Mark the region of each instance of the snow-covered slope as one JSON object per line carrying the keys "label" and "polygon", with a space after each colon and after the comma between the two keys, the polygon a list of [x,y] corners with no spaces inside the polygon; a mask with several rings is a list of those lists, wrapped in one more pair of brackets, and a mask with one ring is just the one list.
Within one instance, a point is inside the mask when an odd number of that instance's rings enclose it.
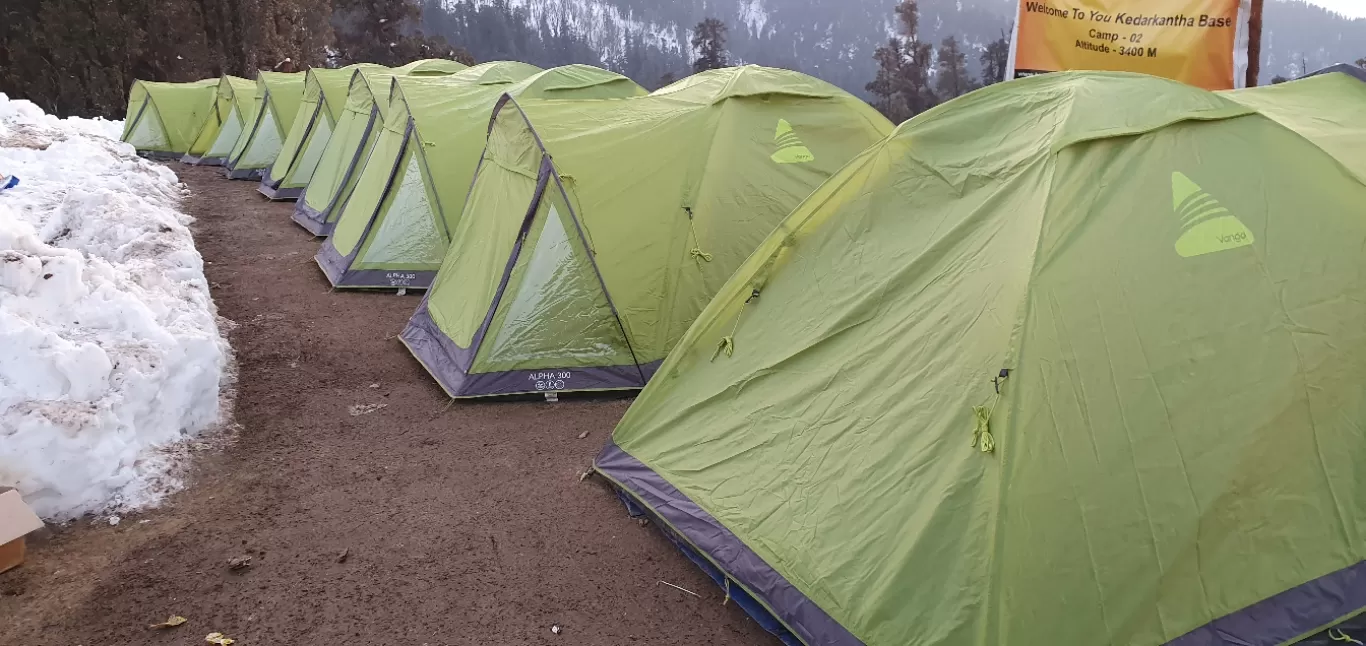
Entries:
{"label": "snow-covered slope", "polygon": [[176,458],[166,449],[213,426],[220,418],[219,389],[231,352],[220,334],[201,259],[187,226],[192,220],[178,210],[184,189],[172,171],[137,158],[130,146],[118,142],[121,122],[54,118],[27,101],[11,100],[0,93],[0,174],[17,175],[22,183],[0,193],[0,485],[16,487],[41,516],[58,521],[105,510],[137,508],[152,504],[177,484],[172,472]]}

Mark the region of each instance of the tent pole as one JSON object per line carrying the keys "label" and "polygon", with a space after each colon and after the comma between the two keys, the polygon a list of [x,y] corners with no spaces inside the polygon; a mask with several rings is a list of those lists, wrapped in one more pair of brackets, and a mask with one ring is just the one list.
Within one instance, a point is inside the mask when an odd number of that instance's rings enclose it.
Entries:
{"label": "tent pole", "polygon": [[1248,28],[1249,37],[1248,48],[1248,61],[1247,74],[1245,87],[1255,87],[1259,84],[1262,50],[1263,14],[1264,0],[1251,0],[1251,7]]}

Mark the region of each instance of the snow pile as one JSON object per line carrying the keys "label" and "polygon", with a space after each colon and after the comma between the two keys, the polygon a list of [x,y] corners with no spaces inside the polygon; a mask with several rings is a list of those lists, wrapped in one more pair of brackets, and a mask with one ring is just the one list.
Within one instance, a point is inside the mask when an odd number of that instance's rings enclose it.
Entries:
{"label": "snow pile", "polygon": [[229,348],[221,336],[200,258],[187,226],[192,220],[177,209],[185,190],[171,171],[137,158],[132,147],[117,141],[122,123],[101,120],[55,119],[33,104],[0,95],[0,173],[19,176],[20,186],[0,193],[0,486],[15,486],[41,516],[55,521],[113,509],[134,509],[153,504],[177,485],[172,447],[216,424],[220,417],[219,388],[229,361]]}

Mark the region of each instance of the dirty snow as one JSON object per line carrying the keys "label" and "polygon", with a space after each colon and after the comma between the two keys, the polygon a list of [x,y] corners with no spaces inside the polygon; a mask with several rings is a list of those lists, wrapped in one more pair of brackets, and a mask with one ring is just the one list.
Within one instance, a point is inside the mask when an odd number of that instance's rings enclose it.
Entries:
{"label": "dirty snow", "polygon": [[15,486],[41,517],[59,521],[94,513],[151,506],[179,485],[175,475],[185,441],[214,426],[220,419],[220,389],[231,354],[220,332],[200,258],[187,226],[192,220],[178,210],[185,190],[172,171],[137,158],[130,146],[117,142],[123,123],[115,121],[54,118],[32,103],[0,95],[0,173],[19,176],[20,186],[0,193],[0,486]]}

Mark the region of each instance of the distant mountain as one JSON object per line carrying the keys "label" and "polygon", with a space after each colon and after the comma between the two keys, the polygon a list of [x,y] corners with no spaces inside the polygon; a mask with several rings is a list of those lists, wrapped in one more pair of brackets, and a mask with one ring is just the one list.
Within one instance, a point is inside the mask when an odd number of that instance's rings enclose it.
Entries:
{"label": "distant mountain", "polygon": [[[428,17],[441,10],[457,19],[436,18],[445,26],[435,30],[486,61],[485,50],[498,49],[501,55],[510,54],[506,39],[481,45],[473,20],[487,21],[498,15],[514,18],[525,37],[560,41],[559,51],[575,51],[573,62],[590,62],[640,74],[686,73],[690,52],[691,27],[707,16],[721,18],[730,28],[729,49],[736,62],[761,64],[802,70],[864,96],[864,85],[874,77],[873,51],[893,33],[893,0],[545,0],[426,0]],[[1352,20],[1297,0],[1267,2],[1263,73],[1267,82],[1275,75],[1294,77],[1334,63],[1366,57],[1366,20]],[[921,0],[921,38],[937,44],[945,37],[956,36],[969,53],[970,72],[979,74],[978,51],[1012,29],[1015,0]],[[656,77],[634,77],[649,86]],[[546,60],[533,62],[544,65],[572,61]]]}
{"label": "distant mountain", "polygon": [[1320,7],[1295,1],[1268,2],[1265,11],[1264,48],[1262,79],[1266,83],[1274,76],[1279,75],[1289,78],[1296,78],[1310,72],[1341,62],[1352,62],[1366,58],[1366,19],[1350,19]]}

